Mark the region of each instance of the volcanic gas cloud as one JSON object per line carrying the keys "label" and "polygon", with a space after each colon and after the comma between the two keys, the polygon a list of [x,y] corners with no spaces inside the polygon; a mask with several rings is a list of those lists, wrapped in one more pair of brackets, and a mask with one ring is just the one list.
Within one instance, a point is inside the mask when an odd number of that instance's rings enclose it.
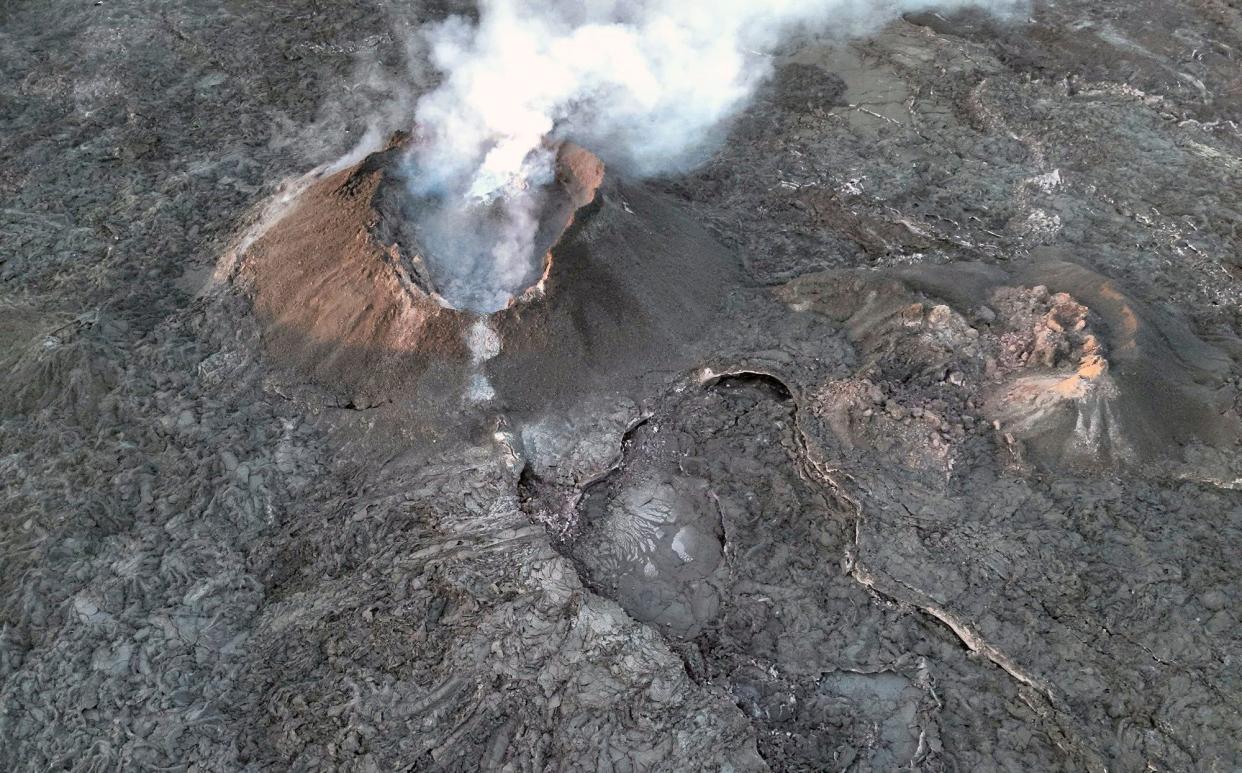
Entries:
{"label": "volcanic gas cloud", "polygon": [[455,16],[421,30],[433,64],[444,74],[441,84],[417,103],[414,147],[405,165],[412,196],[426,205],[412,215],[428,268],[443,299],[458,308],[484,313],[499,310],[540,275],[544,261],[538,232],[561,141],[571,139],[597,153],[610,168],[632,178],[687,169],[712,149],[727,123],[746,103],[770,71],[770,54],[787,35],[811,31],[845,36],[864,32],[904,12],[974,6],[1000,12],[1016,11],[1026,0],[713,0],[596,0],[592,2],[529,0],[482,0],[477,21]]}

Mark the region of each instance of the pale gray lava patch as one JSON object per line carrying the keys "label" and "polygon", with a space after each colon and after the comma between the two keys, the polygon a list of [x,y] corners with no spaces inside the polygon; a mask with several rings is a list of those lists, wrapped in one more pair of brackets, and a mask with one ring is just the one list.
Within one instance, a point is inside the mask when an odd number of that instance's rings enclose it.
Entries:
{"label": "pale gray lava patch", "polygon": [[[738,559],[734,545],[726,558],[729,535],[737,529],[791,507],[803,512],[797,496],[782,499],[779,494],[799,492],[807,504],[806,520],[823,520],[822,499],[802,487],[788,469],[789,449],[781,447],[789,438],[793,412],[783,385],[730,380],[678,405],[673,415],[646,422],[632,430],[623,443],[624,460],[617,472],[587,490],[578,508],[579,534],[568,549],[600,591],[614,598],[635,617],[678,639],[693,639],[716,620],[729,595]],[[778,476],[786,478],[782,486],[772,484]]]}
{"label": "pale gray lava patch", "polygon": [[[618,600],[634,618],[650,623],[670,636],[693,638],[720,610],[719,586],[724,578],[722,569],[723,535],[719,511],[707,482],[675,467],[662,469],[645,455],[639,469],[627,467],[624,476],[592,491],[583,499],[581,519],[585,529],[574,545],[573,554],[604,593]],[[630,452],[651,453],[664,439],[648,435],[645,424],[628,441]]]}

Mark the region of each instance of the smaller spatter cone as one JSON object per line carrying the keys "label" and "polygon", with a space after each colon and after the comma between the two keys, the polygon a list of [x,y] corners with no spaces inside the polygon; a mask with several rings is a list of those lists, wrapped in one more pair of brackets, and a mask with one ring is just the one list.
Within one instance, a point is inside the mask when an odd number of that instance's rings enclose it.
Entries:
{"label": "smaller spatter cone", "polygon": [[[1002,363],[999,384],[987,395],[984,410],[1006,437],[1021,441],[1043,459],[1076,466],[1091,467],[1183,461],[1188,447],[1235,449],[1242,435],[1242,424],[1222,388],[1235,365],[1226,352],[1202,340],[1184,323],[1138,301],[1110,279],[1071,261],[1039,260],[1021,273],[1025,290],[997,289],[991,296],[1003,323],[1020,335],[1022,362]],[[1023,315],[1014,302],[1037,311]]]}
{"label": "smaller spatter cone", "polygon": [[[1002,288],[992,293],[991,304],[998,309],[1002,323],[1011,328],[1000,336],[1001,344],[990,370],[1000,383],[991,390],[984,405],[985,413],[1012,443],[1015,439],[1039,443],[1045,435],[1056,435],[1056,455],[1078,463],[1136,462],[1138,454],[1115,404],[1121,392],[1112,376],[1104,345],[1091,327],[1092,317],[1089,309],[1065,292],[1050,294],[1042,285],[1031,288]],[[1045,312],[1030,314],[1032,305]]]}
{"label": "smaller spatter cone", "polygon": [[1222,388],[1234,365],[1226,353],[1196,337],[1185,324],[1134,300],[1111,280],[1075,263],[1046,259],[1014,273],[982,264],[954,264],[879,271],[839,271],[803,277],[781,288],[778,294],[796,309],[816,311],[839,321],[862,355],[870,379],[898,384],[916,400],[917,393],[966,395],[1011,451],[1045,466],[1093,469],[1157,462],[1180,463],[1187,447],[1236,448],[1242,427]]}
{"label": "smaller spatter cone", "polygon": [[[358,405],[377,404],[411,390],[430,372],[450,373],[468,368],[472,355],[467,344],[468,332],[480,315],[452,308],[439,294],[408,222],[409,209],[421,203],[410,198],[402,166],[410,138],[396,133],[387,147],[342,170],[321,173],[239,257],[235,281],[252,300],[254,311],[263,328],[264,345],[269,356],[304,379]],[[591,201],[603,175],[603,165],[589,152],[565,142],[558,151],[558,174],[550,189],[545,217],[554,241],[572,220],[576,209]],[[548,252],[542,277],[514,301],[517,305],[540,295],[552,260]]]}

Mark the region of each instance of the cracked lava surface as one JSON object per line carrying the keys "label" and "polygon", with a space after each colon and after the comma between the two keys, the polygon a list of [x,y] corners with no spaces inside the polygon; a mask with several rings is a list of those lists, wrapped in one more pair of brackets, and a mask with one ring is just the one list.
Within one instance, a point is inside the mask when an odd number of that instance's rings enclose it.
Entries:
{"label": "cracked lava surface", "polygon": [[443,4],[402,11],[371,4],[117,1],[50,12],[42,1],[0,7],[0,580],[0,767],[6,770],[852,770],[1230,771],[1242,768],[1240,371],[1242,287],[1242,12],[1226,2],[1035,2],[1029,24],[1008,28],[975,16],[910,16],[850,45],[799,37],[778,52],[776,74],[703,168],[642,183],[609,173],[569,197],[573,221],[555,248],[539,294],[487,317],[437,305],[383,218],[383,171],[363,157],[309,179],[305,170],[341,157],[386,98],[371,86],[401,69],[391,13],[435,16]]}

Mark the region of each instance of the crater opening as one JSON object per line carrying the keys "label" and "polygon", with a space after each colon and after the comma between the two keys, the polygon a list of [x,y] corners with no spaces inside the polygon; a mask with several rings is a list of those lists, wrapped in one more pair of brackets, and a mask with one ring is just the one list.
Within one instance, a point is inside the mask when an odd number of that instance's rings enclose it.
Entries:
{"label": "crater opening", "polygon": [[540,295],[551,265],[551,250],[572,222],[576,211],[592,201],[603,180],[604,165],[592,152],[566,141],[557,148],[554,173],[549,181],[511,190],[504,195],[482,200],[457,194],[423,193],[416,191],[415,169],[405,168],[401,174],[387,175],[375,200],[378,217],[372,232],[381,244],[395,245],[395,262],[400,278],[450,308],[482,314],[494,313],[515,303]]}

